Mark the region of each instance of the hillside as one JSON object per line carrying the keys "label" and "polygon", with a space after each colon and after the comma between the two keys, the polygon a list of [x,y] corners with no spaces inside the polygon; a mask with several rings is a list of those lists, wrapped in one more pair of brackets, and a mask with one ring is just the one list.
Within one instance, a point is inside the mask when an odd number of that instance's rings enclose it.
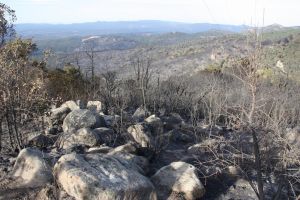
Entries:
{"label": "hillside", "polygon": [[[159,74],[161,78],[166,78],[175,74],[180,75],[186,74],[191,75],[210,66],[217,66],[232,57],[238,56],[243,57],[251,47],[247,42],[248,33],[233,33],[225,31],[208,31],[204,32],[191,34],[178,32],[158,34],[143,33],[129,34],[99,35],[81,36],[52,39],[34,39],[40,50],[37,54],[41,54],[46,49],[51,49],[56,54],[50,59],[52,63],[58,63],[58,66],[63,67],[64,63],[79,63],[83,69],[89,65],[89,61],[86,56],[84,44],[84,41],[92,37],[92,39],[95,44],[95,67],[97,73],[102,73],[108,71],[118,71],[124,77],[130,76],[132,69],[131,58],[144,57],[149,57],[152,61],[152,68],[156,74]],[[289,28],[271,26],[265,28],[262,36],[260,36],[261,42],[265,56],[262,62],[271,67],[275,66],[278,60],[281,60],[286,67],[297,71],[300,62],[297,58],[299,53],[299,46],[298,44],[300,29],[295,27]]]}

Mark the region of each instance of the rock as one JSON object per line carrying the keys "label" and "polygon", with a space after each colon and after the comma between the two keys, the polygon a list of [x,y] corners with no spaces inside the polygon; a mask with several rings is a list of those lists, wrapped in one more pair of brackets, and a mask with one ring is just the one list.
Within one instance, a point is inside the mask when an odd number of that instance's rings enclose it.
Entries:
{"label": "rock", "polygon": [[53,126],[46,128],[45,133],[47,135],[57,135],[58,133],[63,131],[61,127],[62,126],[53,125]]}
{"label": "rock", "polygon": [[145,120],[150,128],[152,133],[154,136],[158,136],[162,134],[163,132],[163,124],[160,118],[155,116],[156,115],[152,115],[145,119]]}
{"label": "rock", "polygon": [[257,197],[249,182],[243,179],[238,179],[226,192],[226,193],[219,195],[221,196],[217,199],[227,200],[238,199],[257,200]]}
{"label": "rock", "polygon": [[99,115],[91,112],[91,111],[84,109],[77,109],[68,114],[64,120],[63,125],[63,130],[64,132],[68,132],[80,129],[81,128],[92,128],[105,127],[105,122],[103,118]]}
{"label": "rock", "polygon": [[120,122],[120,116],[118,115],[113,115],[115,116],[109,115],[101,115],[104,119],[107,126],[111,126],[119,122]]}
{"label": "rock", "polygon": [[194,200],[202,197],[205,193],[204,187],[201,182],[197,177],[196,168],[192,165],[188,164],[184,162],[174,162],[169,165],[162,168],[154,175],[151,178],[152,181],[156,188],[158,196],[158,199],[167,199],[171,196],[175,194],[179,194],[183,195],[185,200]]}
{"label": "rock", "polygon": [[[291,166],[296,164],[298,161],[299,152],[300,146],[300,127],[298,126],[294,128],[286,131],[285,139],[288,145],[288,149],[289,151],[285,154],[287,154],[286,157],[289,158],[287,164]],[[275,156],[279,156],[281,155],[277,155]]]}
{"label": "rock", "polygon": [[225,169],[225,173],[230,176],[233,177],[241,176],[242,174],[241,170],[237,167],[235,166],[229,166]]}
{"label": "rock", "polygon": [[111,150],[110,153],[114,154],[117,153],[129,153],[133,154],[137,153],[137,147],[131,142],[128,143],[124,145],[119,146]]}
{"label": "rock", "polygon": [[100,113],[102,110],[102,103],[99,101],[88,101],[87,105],[87,109],[91,111],[96,113]]}
{"label": "rock", "polygon": [[205,140],[200,143],[194,145],[188,148],[188,153],[193,154],[203,154],[208,152],[212,152],[211,151],[216,149],[218,146],[218,141],[215,139],[207,139]]}
{"label": "rock", "polygon": [[35,198],[35,199],[40,200],[54,200],[58,199],[56,197],[56,192],[55,194],[56,189],[55,187],[51,185],[47,185],[47,186],[41,189],[37,194]]}
{"label": "rock", "polygon": [[101,127],[102,128],[97,128],[92,131],[99,137],[99,140],[100,144],[112,145],[113,144],[116,142],[118,136],[113,130],[109,128]]}
{"label": "rock", "polygon": [[80,109],[87,109],[87,102],[82,100],[76,100],[76,104],[78,105]]}
{"label": "rock", "polygon": [[287,141],[290,145],[295,145],[299,147],[300,147],[300,127],[295,127],[295,128],[288,130],[285,136],[285,137]]}
{"label": "rock", "polygon": [[100,140],[99,136],[90,129],[88,128],[82,128],[74,132],[62,133],[57,141],[56,145],[60,148],[63,149],[68,149],[72,147],[77,145],[81,145],[91,147],[98,146],[96,145],[100,144]]}
{"label": "rock", "polygon": [[112,156],[109,156],[101,154],[89,154],[85,155],[73,154],[69,154],[61,157],[54,167],[54,173],[58,183],[68,194],[76,199],[90,199],[113,200],[117,199],[130,200],[145,200],[143,199],[156,200],[156,195],[155,190],[151,182],[144,176],[139,173],[134,169],[130,168],[130,163],[125,160],[120,161]]}
{"label": "rock", "polygon": [[92,153],[90,154],[95,153],[105,153],[103,154],[110,152],[112,149],[113,151],[113,148],[106,146],[101,146],[99,147],[94,147],[90,148],[85,152],[88,153]]}
{"label": "rock", "polygon": [[134,113],[132,116],[133,120],[138,122],[142,122],[146,117],[148,115],[148,111],[142,107],[139,107]]}
{"label": "rock", "polygon": [[81,106],[81,104],[78,104],[74,101],[68,101],[64,103],[60,106],[63,107],[65,107],[70,109],[72,111],[83,108],[79,106]]}
{"label": "rock", "polygon": [[141,147],[147,147],[151,148],[155,147],[155,139],[152,135],[150,128],[144,123],[139,123],[131,126],[127,129],[128,133],[132,136],[137,143],[141,145]]}
{"label": "rock", "polygon": [[32,137],[28,138],[28,145],[32,147],[44,148],[52,146],[55,142],[54,140],[47,136],[41,133],[39,133],[39,134]]}
{"label": "rock", "polygon": [[175,113],[170,114],[169,116],[165,116],[161,117],[164,127],[165,130],[169,130],[176,129],[180,128],[184,123],[184,121],[179,114]]}
{"label": "rock", "polygon": [[193,143],[195,141],[194,138],[189,135],[183,133],[179,130],[178,129],[174,129],[166,133],[164,137],[168,137],[169,138],[168,140],[172,142],[179,143],[185,143],[185,144],[189,143]]}
{"label": "rock", "polygon": [[[151,159],[150,168],[150,172],[148,173],[152,175],[154,174],[160,169],[163,167],[168,165],[174,162],[181,161],[183,161],[188,163],[190,163],[185,160],[182,159],[186,159],[186,157],[187,153],[186,153],[185,149],[171,149],[173,150],[164,149],[155,154],[155,157]],[[192,164],[191,162],[190,164]]]}
{"label": "rock", "polygon": [[[55,108],[50,111],[50,115],[51,116],[47,117],[47,122],[49,126],[49,130],[50,129],[55,127],[57,129],[59,128],[57,126],[61,125],[63,122],[63,121],[69,112],[71,112],[71,110],[67,107],[58,107],[60,108]],[[54,132],[50,134],[55,134],[57,130],[56,130],[55,129],[50,131]]]}
{"label": "rock", "polygon": [[51,158],[47,155],[40,151],[36,149],[31,148],[28,148],[21,150],[14,165],[13,171],[12,173],[14,177],[19,177],[23,179],[23,184],[27,186],[28,187],[37,187],[46,185],[48,183],[52,182],[53,179],[51,165]]}

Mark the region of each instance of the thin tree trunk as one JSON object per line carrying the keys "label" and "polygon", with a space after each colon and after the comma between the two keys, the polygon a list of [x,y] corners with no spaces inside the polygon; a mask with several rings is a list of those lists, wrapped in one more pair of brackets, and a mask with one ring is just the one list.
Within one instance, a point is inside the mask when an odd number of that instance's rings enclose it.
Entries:
{"label": "thin tree trunk", "polygon": [[14,146],[13,134],[10,121],[9,119],[9,115],[7,110],[6,117],[7,127],[9,135],[10,143],[12,149],[16,148]]}
{"label": "thin tree trunk", "polygon": [[0,153],[2,149],[2,136],[3,132],[2,125],[2,118],[0,121]]}
{"label": "thin tree trunk", "polygon": [[17,124],[16,113],[15,109],[13,109],[12,114],[12,119],[14,127],[15,135],[17,143],[17,144],[19,150],[23,149],[20,147],[22,146],[21,144],[21,140],[20,140],[21,138],[19,133]]}
{"label": "thin tree trunk", "polygon": [[256,133],[252,128],[251,131],[253,139],[253,144],[255,160],[255,165],[257,173],[257,180],[258,188],[259,198],[260,200],[264,200],[263,182],[262,177],[262,171],[261,162],[259,146],[258,140],[256,134]]}

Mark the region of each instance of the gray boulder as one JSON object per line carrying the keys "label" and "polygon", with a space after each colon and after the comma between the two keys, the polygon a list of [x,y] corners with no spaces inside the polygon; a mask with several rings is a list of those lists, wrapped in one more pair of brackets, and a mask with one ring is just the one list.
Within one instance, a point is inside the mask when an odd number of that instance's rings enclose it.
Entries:
{"label": "gray boulder", "polygon": [[48,183],[52,182],[53,178],[52,173],[52,169],[51,164],[52,166],[51,158],[46,154],[36,149],[31,148],[28,148],[21,150],[14,165],[14,167],[12,173],[15,178],[20,178],[23,180],[21,185],[23,185],[27,187],[37,187],[46,185]]}
{"label": "gray boulder", "polygon": [[120,199],[125,200],[142,200],[146,199],[153,200],[157,199],[154,187],[149,179],[139,173],[134,169],[130,167],[132,164],[125,160],[120,161],[116,157],[99,154],[89,154],[85,155],[73,154],[69,154],[61,157],[54,167],[54,173],[58,183],[68,194],[76,199],[95,200],[93,199],[110,200]]}
{"label": "gray boulder", "polygon": [[63,125],[63,130],[64,132],[68,132],[80,129],[81,128],[92,128],[105,127],[105,122],[103,118],[103,117],[86,109],[77,109],[68,114],[64,120]]}
{"label": "gray boulder", "polygon": [[56,146],[62,149],[69,149],[72,147],[80,145],[85,146],[92,147],[97,146],[100,142],[100,140],[97,134],[94,133],[91,129],[87,128],[82,128],[73,132],[62,133],[57,141]]}
{"label": "gray boulder", "polygon": [[193,200],[201,198],[205,193],[205,189],[200,180],[198,179],[196,169],[193,165],[188,164],[184,162],[174,162],[160,169],[156,174],[151,177],[151,179],[156,188],[159,199],[170,199],[171,196],[183,195],[185,200]]}

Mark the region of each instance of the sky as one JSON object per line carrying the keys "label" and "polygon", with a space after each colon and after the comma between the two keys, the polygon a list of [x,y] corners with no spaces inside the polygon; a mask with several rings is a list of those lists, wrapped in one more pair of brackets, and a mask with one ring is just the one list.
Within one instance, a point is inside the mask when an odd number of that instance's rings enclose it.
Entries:
{"label": "sky", "polygon": [[16,11],[17,19],[17,23],[42,23],[63,24],[102,21],[120,21],[153,20],[159,20],[183,22],[196,23],[205,23],[230,24],[239,25],[244,24],[257,26],[268,25],[276,23],[286,26],[300,26],[300,0],[1,0],[1,2],[6,4]]}

